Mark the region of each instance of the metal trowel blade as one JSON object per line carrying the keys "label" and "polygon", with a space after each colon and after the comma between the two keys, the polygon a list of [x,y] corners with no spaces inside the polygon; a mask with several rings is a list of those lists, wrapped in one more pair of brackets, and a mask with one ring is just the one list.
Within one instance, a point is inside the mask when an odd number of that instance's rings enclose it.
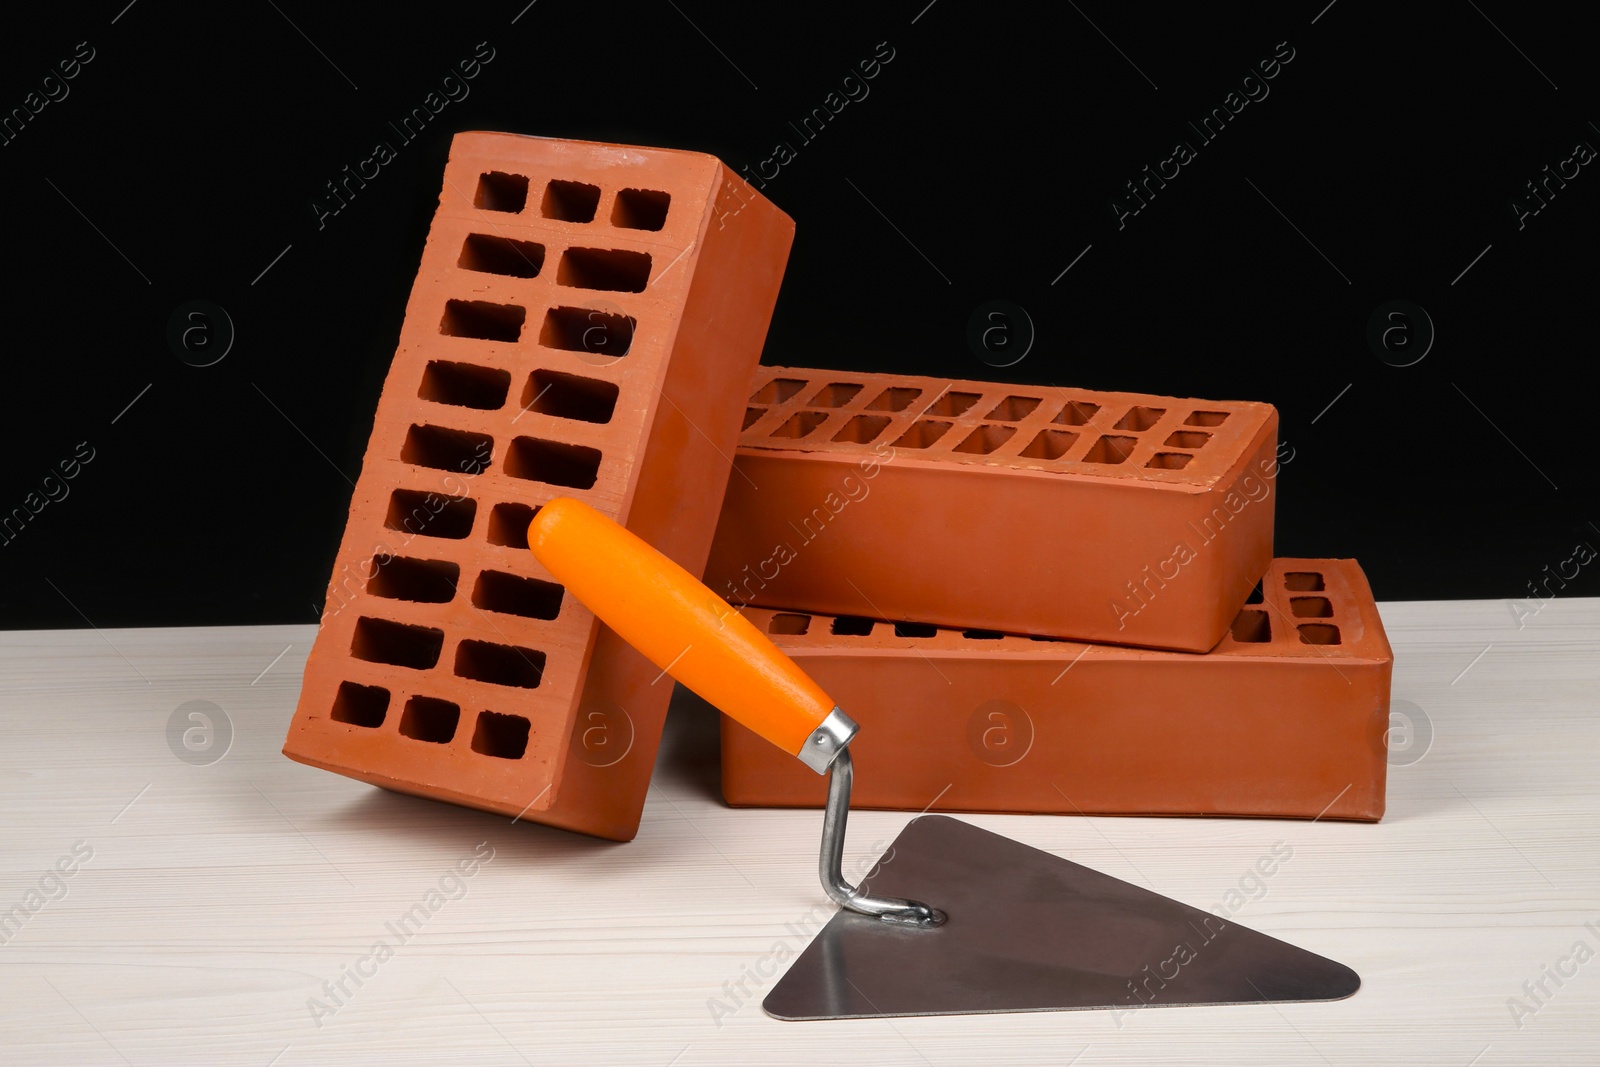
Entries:
{"label": "metal trowel blade", "polygon": [[922,816],[909,823],[863,883],[863,891],[924,901],[948,913],[948,922],[934,929],[905,928],[846,910],[836,914],[769,993],[762,1007],[779,1020],[804,1020],[1096,1009],[1133,1010],[1148,1007],[1338,1000],[1357,992],[1359,975],[1342,964],[1105,874],[946,816]]}

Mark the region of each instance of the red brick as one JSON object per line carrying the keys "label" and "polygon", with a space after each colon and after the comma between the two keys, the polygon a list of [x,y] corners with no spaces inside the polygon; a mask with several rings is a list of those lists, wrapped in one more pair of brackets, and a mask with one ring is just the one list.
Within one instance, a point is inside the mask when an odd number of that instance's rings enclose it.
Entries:
{"label": "red brick", "polygon": [[562,494],[584,499],[696,573],[703,566],[729,471],[748,380],[756,367],[793,235],[792,221],[709,155],[481,132],[462,133],[453,142],[440,199],[375,420],[285,752],[291,758],[389,788],[625,841],[635,835],[672,685],[551,581],[526,547],[527,522],[540,503]]}
{"label": "red brick", "polygon": [[857,614],[1197,652],[1213,647],[1271,558],[1278,419],[1271,405],[764,366],[758,373],[706,577],[712,589],[736,602],[837,614]]}
{"label": "red brick", "polygon": [[[1354,560],[1279,559],[1265,575],[1262,603],[1246,605],[1216,649],[1201,655],[947,630],[856,620],[748,608],[747,613],[862,726],[851,747],[858,770],[852,802],[858,807],[910,810],[1148,815],[1220,815],[1378,820],[1384,812],[1391,652],[1365,577]],[[736,806],[822,806],[827,782],[729,718],[722,719],[723,796]]]}

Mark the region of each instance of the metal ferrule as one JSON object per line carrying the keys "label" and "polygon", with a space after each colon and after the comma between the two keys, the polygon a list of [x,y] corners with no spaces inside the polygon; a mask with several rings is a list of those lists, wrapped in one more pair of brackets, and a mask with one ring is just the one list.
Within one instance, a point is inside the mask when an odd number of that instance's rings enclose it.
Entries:
{"label": "metal ferrule", "polygon": [[797,757],[805,765],[819,774],[827,773],[837,757],[854,737],[860,727],[836,706],[822,721],[808,738]]}

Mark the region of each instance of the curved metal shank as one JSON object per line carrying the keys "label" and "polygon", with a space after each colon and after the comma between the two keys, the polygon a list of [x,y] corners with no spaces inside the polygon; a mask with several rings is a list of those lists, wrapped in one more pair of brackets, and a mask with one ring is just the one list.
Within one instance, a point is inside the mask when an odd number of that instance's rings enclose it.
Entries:
{"label": "curved metal shank", "polygon": [[944,913],[921,902],[889,897],[877,897],[861,892],[845,880],[842,873],[842,856],[854,767],[847,746],[837,752],[831,764],[829,790],[825,811],[819,867],[820,880],[829,897],[841,907],[894,923],[927,928],[938,926],[947,919]]}

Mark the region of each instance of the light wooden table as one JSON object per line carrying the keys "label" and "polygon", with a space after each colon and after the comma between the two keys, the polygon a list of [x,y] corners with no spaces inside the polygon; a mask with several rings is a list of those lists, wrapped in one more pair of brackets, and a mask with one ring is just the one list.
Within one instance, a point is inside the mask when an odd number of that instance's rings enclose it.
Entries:
{"label": "light wooden table", "polygon": [[[1354,966],[1365,983],[1352,1000],[1329,1004],[1064,1013],[809,1023],[777,1023],[724,989],[807,940],[792,929],[825,902],[815,877],[818,813],[727,810],[716,797],[714,722],[703,704],[679,699],[638,840],[623,846],[394,794],[295,764],[279,755],[312,626],[0,633],[1,909],[41,904],[0,937],[0,1062],[98,1064],[626,1064],[650,1067],[761,1063],[1004,1064],[1531,1064],[1600,1062],[1600,958],[1577,962],[1575,944],[1600,951],[1600,600],[1553,601],[1521,627],[1505,602],[1387,604],[1382,610],[1397,654],[1394,696],[1424,710],[1435,736],[1425,757],[1391,769],[1388,815],[1380,825],[1264,821],[977,816],[971,822],[1205,908],[1241,886],[1254,891],[1237,920]],[[221,708],[234,734],[224,758],[204,766],[177,759],[166,734],[174,709],[197,699]],[[899,832],[904,814],[856,812],[846,865]],[[431,901],[439,906],[390,959],[360,962],[408,909]],[[1280,840],[1294,855],[1257,889],[1251,867]],[[356,965],[370,973],[338,1007],[322,987]],[[1514,1019],[1511,1000],[1542,979],[1549,994]],[[469,878],[447,877],[460,861],[493,851]]]}

